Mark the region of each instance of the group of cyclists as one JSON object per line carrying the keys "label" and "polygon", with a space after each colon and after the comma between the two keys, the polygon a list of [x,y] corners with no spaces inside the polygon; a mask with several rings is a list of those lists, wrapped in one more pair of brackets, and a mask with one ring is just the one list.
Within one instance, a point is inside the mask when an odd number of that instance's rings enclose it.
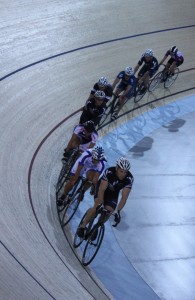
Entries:
{"label": "group of cyclists", "polygon": [[[143,54],[135,67],[128,66],[122,71],[118,73],[112,85],[107,80],[105,77],[101,77],[97,83],[95,83],[85,104],[78,124],[74,129],[72,136],[64,151],[62,162],[66,163],[74,149],[78,148],[81,154],[72,167],[70,177],[64,186],[63,192],[57,202],[57,206],[62,206],[69,196],[69,193],[80,175],[86,178],[85,185],[85,191],[90,188],[90,193],[94,198],[94,204],[87,212],[86,216],[79,228],[77,234],[81,237],[85,236],[86,227],[90,220],[94,216],[99,205],[103,205],[111,214],[115,211],[116,215],[115,221],[119,224],[121,217],[120,213],[125,205],[133,185],[134,178],[130,170],[131,165],[128,159],[124,157],[119,157],[116,162],[115,166],[105,168],[105,164],[107,160],[103,148],[96,145],[98,138],[98,134],[96,127],[99,123],[107,108],[107,102],[111,101],[113,95],[119,97],[117,110],[113,112],[112,119],[116,119],[120,110],[122,107],[126,98],[130,98],[134,93],[136,83],[140,81],[144,82],[143,93],[147,89],[150,78],[154,76],[161,64],[170,56],[165,68],[165,72],[173,74],[176,67],[180,66],[184,60],[183,55],[176,46],[172,46],[165,54],[159,64],[151,49],[147,49]],[[119,194],[121,190],[121,197],[119,202]],[[138,71],[137,80],[135,75]]]}

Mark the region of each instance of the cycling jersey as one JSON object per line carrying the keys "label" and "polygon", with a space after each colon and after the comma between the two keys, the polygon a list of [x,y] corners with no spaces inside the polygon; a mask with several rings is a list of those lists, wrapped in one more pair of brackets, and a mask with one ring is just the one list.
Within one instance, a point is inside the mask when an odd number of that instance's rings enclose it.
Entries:
{"label": "cycling jersey", "polygon": [[117,76],[118,79],[120,79],[122,84],[125,88],[129,85],[131,85],[133,87],[135,85],[136,81],[136,79],[134,75],[126,77],[125,75],[125,71],[121,71]]}
{"label": "cycling jersey", "polygon": [[98,125],[100,121],[102,116],[104,115],[107,108],[106,103],[104,100],[101,105],[97,106],[95,102],[97,101],[93,98],[92,98],[88,100],[83,109],[83,111],[81,115],[79,123],[82,124],[86,122],[87,121],[92,120],[96,126],[97,125]]}
{"label": "cycling jersey", "polygon": [[166,57],[171,56],[172,59],[177,62],[183,63],[184,59],[183,53],[179,51],[176,52],[176,54],[173,53],[169,50],[168,50],[165,55]]}
{"label": "cycling jersey", "polygon": [[124,179],[121,180],[117,177],[116,172],[116,167],[110,167],[105,170],[102,176],[99,180],[99,184],[101,180],[105,180],[108,181],[108,186],[106,189],[104,194],[105,198],[109,198],[110,196],[114,198],[118,198],[119,193],[121,189],[126,188],[124,187],[131,189],[132,187],[133,181],[134,179],[132,174],[128,171],[127,174]]}
{"label": "cycling jersey", "polygon": [[148,60],[147,62],[145,57],[143,54],[141,58],[138,62],[138,64],[141,66],[144,62],[146,69],[147,67],[148,72],[150,70],[157,70],[158,68],[158,62],[156,58],[155,57],[151,57],[153,58],[148,62]]}
{"label": "cycling jersey", "polygon": [[75,174],[77,169],[79,165],[82,165],[83,167],[80,174],[82,176],[86,174],[88,170],[89,171],[94,171],[99,173],[100,175],[103,171],[105,166],[105,163],[102,161],[97,162],[99,163],[94,164],[92,160],[92,149],[88,149],[90,150],[85,151],[77,160],[74,165],[71,171],[71,174]]}
{"label": "cycling jersey", "polygon": [[93,132],[88,136],[86,134],[85,130],[84,125],[80,124],[75,127],[73,132],[80,138],[80,144],[79,149],[83,151],[87,150],[89,145],[91,142],[95,144],[96,143],[98,138],[98,134],[96,130]]}
{"label": "cycling jersey", "polygon": [[85,113],[92,118],[90,119],[93,120],[93,117],[102,117],[105,112],[107,107],[105,102],[102,103],[102,105],[98,106],[95,104],[96,100],[94,99],[89,99],[85,105],[84,108]]}
{"label": "cycling jersey", "polygon": [[94,95],[97,90],[103,90],[106,96],[105,101],[106,103],[112,98],[113,90],[111,85],[109,84],[103,89],[100,88],[98,82],[96,83],[95,84],[92,90],[91,89],[91,94]]}

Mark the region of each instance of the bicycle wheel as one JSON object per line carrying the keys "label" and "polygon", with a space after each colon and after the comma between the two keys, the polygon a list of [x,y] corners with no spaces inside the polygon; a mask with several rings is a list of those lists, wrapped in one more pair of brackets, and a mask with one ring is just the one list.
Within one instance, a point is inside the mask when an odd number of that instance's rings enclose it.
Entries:
{"label": "bicycle wheel", "polygon": [[162,81],[163,77],[163,75],[162,71],[158,73],[153,77],[153,78],[150,83],[149,88],[148,86],[148,91],[151,92],[155,90],[159,85]]}
{"label": "bicycle wheel", "polygon": [[87,213],[86,211],[82,218],[78,226],[74,237],[73,246],[75,248],[79,247],[85,238],[83,237],[84,238],[80,238],[77,234],[78,229],[81,225],[82,224],[84,219],[85,219]]}
{"label": "bicycle wheel", "polygon": [[176,80],[178,76],[180,71],[179,72],[179,68],[176,68],[173,75],[170,74],[167,78],[165,82],[164,81],[164,86],[165,88],[169,88],[172,84],[173,86],[173,84]]}
{"label": "bicycle wheel", "polygon": [[110,115],[111,115],[111,111],[112,103],[109,103],[109,104],[104,115],[102,117],[99,123],[98,128],[101,128],[102,126],[106,121],[106,119],[107,121]]}
{"label": "bicycle wheel", "polygon": [[80,186],[80,178],[75,184],[71,193],[71,196],[67,196],[67,199],[64,204],[63,209],[60,210],[61,214],[60,218],[61,224],[62,227],[66,226],[70,221],[76,212],[78,207],[80,203],[83,199],[83,195],[82,184]]}
{"label": "bicycle wheel", "polygon": [[142,82],[141,84],[137,86],[135,92],[134,103],[137,103],[143,98],[147,91],[147,90],[146,88],[145,92],[142,92],[143,87],[144,89],[144,85]]}
{"label": "bicycle wheel", "polygon": [[68,167],[66,163],[65,165],[63,165],[59,175],[58,180],[56,186],[56,193],[60,193],[59,192],[62,188],[64,184],[68,177],[70,169],[69,166]]}
{"label": "bicycle wheel", "polygon": [[[95,257],[100,247],[104,236],[105,228],[104,224],[100,225],[96,224],[92,229],[87,239],[87,242],[84,249],[82,259],[82,264],[85,266],[89,265]],[[96,235],[96,237],[94,240],[94,236]],[[96,234],[96,230],[98,231]]]}

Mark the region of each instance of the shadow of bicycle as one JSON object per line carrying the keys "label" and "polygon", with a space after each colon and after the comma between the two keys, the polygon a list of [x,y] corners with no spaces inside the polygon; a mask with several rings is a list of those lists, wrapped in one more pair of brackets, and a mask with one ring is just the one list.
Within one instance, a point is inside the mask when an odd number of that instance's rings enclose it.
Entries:
{"label": "shadow of bicycle", "polygon": [[149,150],[153,147],[152,146],[154,140],[150,137],[148,137],[146,136],[133,146],[133,147],[128,151],[132,153],[134,157],[142,157],[144,156],[144,152],[148,151]]}

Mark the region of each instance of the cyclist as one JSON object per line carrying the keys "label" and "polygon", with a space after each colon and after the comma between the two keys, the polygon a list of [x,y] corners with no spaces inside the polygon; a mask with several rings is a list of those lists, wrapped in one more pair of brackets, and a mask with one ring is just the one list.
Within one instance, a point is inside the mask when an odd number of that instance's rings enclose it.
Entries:
{"label": "cyclist", "polygon": [[184,60],[184,57],[182,52],[180,52],[176,46],[171,46],[171,47],[165,54],[165,55],[161,61],[160,61],[159,65],[163,64],[166,59],[170,56],[170,58],[167,63],[165,67],[165,73],[167,70],[170,74],[174,74],[174,72],[175,68],[183,64]]}
{"label": "cyclist", "polygon": [[102,147],[96,146],[95,148],[84,151],[80,157],[78,158],[73,167],[71,171],[71,173],[70,180],[65,184],[64,188],[64,192],[63,194],[58,201],[57,204],[59,206],[63,205],[64,201],[68,194],[72,189],[77,180],[78,180],[79,176],[85,176],[87,180],[86,179],[85,186],[85,190],[87,190],[91,185],[91,194],[94,191],[100,175],[103,171],[105,166],[105,162],[106,160],[104,156],[104,151]]}
{"label": "cyclist", "polygon": [[[158,62],[156,58],[154,56],[152,49],[147,49],[142,55],[142,56],[135,67],[135,75],[141,66],[142,66],[138,74],[138,84],[142,82],[144,83],[144,87],[143,88],[141,91],[141,93],[145,93],[146,89],[147,90],[150,78],[152,78],[155,73],[157,72],[158,68]],[[143,67],[142,65],[143,63]]]}
{"label": "cyclist", "polygon": [[[85,234],[85,227],[89,222],[91,218],[93,218],[99,205],[103,204],[106,209],[111,213],[116,210],[117,217],[116,222],[119,223],[121,218],[120,212],[125,205],[133,184],[134,178],[130,171],[130,163],[125,157],[120,157],[117,161],[115,166],[107,168],[104,172],[102,176],[98,181],[94,198],[95,199],[94,206],[89,209],[85,218],[83,222],[79,228],[77,232],[78,236],[82,238]],[[118,203],[119,193],[121,190],[121,198],[119,204]]]}
{"label": "cyclist", "polygon": [[94,84],[93,89],[92,89],[88,99],[90,99],[94,98],[94,96],[95,92],[99,90],[104,92],[105,94],[105,102],[107,103],[112,97],[113,90],[111,85],[109,83],[106,77],[102,77],[98,80],[99,81]]}
{"label": "cyclist", "polygon": [[85,122],[84,124],[80,124],[75,127],[71,138],[68,143],[67,147],[64,150],[64,152],[62,162],[66,162],[70,156],[73,149],[76,149],[78,146],[80,151],[81,149],[81,153],[89,148],[93,148],[95,145],[98,138],[98,134],[96,130],[95,131],[95,126],[94,122],[90,120],[90,121]]}
{"label": "cyclist", "polygon": [[[134,75],[134,68],[132,67],[126,67],[125,70],[121,71],[117,76],[112,85],[113,91],[115,90],[114,95],[114,97],[118,96],[120,93],[118,105],[117,110],[112,113],[111,119],[113,120],[117,118],[118,116],[118,114],[125,102],[126,98],[130,98],[133,94],[134,96],[134,91],[136,83],[136,79]],[[116,91],[115,89],[116,87]]]}
{"label": "cyclist", "polygon": [[86,103],[83,109],[83,111],[80,118],[80,124],[82,124],[86,122],[87,121],[92,120],[96,126],[97,125],[98,125],[101,119],[105,112],[107,107],[105,101],[105,96],[106,98],[104,91],[97,90],[94,95],[94,98],[89,99]]}

